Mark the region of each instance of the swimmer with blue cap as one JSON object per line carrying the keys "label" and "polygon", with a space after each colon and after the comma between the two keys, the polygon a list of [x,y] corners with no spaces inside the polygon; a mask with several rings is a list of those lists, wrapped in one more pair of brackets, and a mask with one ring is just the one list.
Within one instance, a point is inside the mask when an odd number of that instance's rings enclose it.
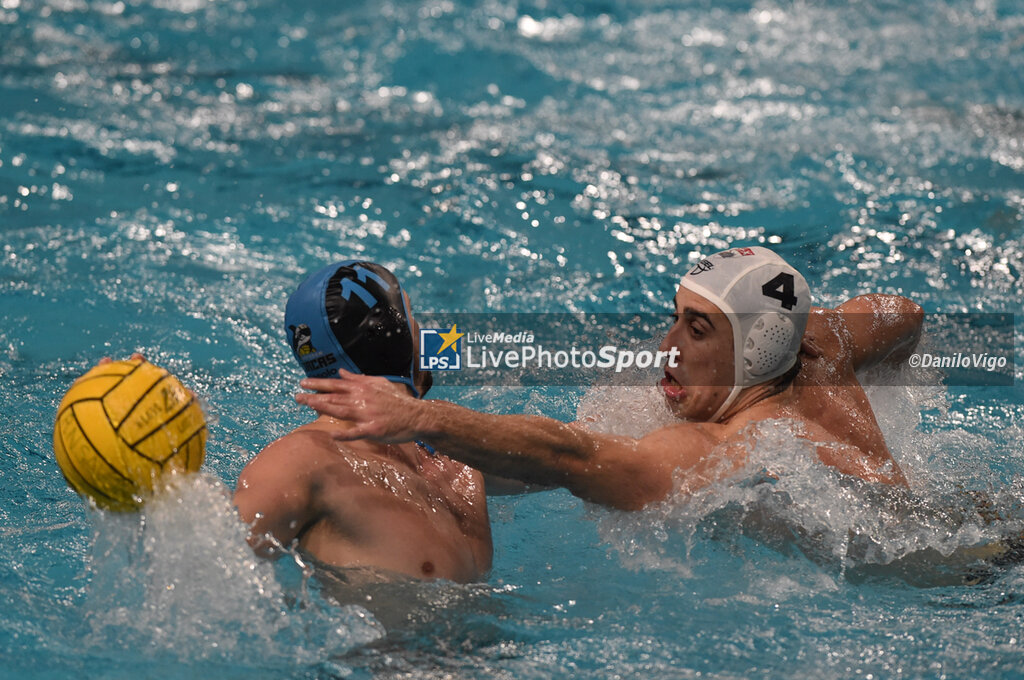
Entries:
{"label": "swimmer with blue cap", "polygon": [[765,420],[786,423],[795,437],[805,440],[822,462],[844,474],[880,484],[906,486],[906,478],[889,451],[856,373],[881,363],[898,365],[909,357],[918,340],[923,318],[922,308],[903,296],[861,295],[833,309],[812,307],[809,286],[799,271],[767,247],[734,247],[699,259],[682,276],[673,300],[675,321],[660,347],[679,356],[661,381],[661,391],[678,422],[637,438],[594,432],[581,423],[566,423],[538,416],[485,414],[442,401],[424,401],[393,392],[386,381],[341,370],[342,380],[305,379],[301,385],[318,393],[296,395],[296,399],[318,411],[354,423],[347,436],[385,441],[425,441],[482,471],[537,484],[556,484],[589,501],[620,509],[636,510],[675,494],[689,494],[743,467],[751,437]]}
{"label": "swimmer with blue cap", "polygon": [[327,266],[309,276],[288,299],[285,315],[286,334],[296,359],[309,377],[335,377],[339,368],[361,374],[382,376],[395,383],[405,385],[415,397],[421,397],[431,385],[431,373],[419,371],[415,363],[414,338],[418,338],[408,306],[408,301],[396,277],[383,266],[367,261],[348,260]]}
{"label": "swimmer with blue cap", "polygon": [[[347,570],[343,581],[352,582],[352,570],[361,570],[357,580],[444,579],[460,582],[479,581],[491,566],[492,547],[483,478],[480,472],[438,453],[422,442],[382,442],[350,437],[354,423],[325,414],[266,446],[241,472],[234,499],[243,520],[251,526],[249,542],[262,556],[275,557],[288,550],[297,550],[326,570]],[[304,280],[287,302],[284,329],[288,344],[305,375],[337,382],[338,370],[382,381],[396,396],[419,402],[431,385],[431,374],[417,369],[418,326],[411,313],[409,299],[392,272],[377,263],[348,259],[320,269]]]}

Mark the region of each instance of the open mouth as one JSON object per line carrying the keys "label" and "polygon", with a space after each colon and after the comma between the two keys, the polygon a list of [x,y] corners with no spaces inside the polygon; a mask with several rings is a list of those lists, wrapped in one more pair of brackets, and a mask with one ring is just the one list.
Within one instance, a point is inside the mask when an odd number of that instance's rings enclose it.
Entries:
{"label": "open mouth", "polygon": [[660,382],[660,384],[666,397],[673,400],[678,400],[684,398],[686,391],[666,370],[665,376]]}

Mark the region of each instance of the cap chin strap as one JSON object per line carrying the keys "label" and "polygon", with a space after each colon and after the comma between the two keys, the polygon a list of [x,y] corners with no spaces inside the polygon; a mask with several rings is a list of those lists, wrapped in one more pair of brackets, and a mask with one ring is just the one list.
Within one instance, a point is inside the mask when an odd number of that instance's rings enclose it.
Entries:
{"label": "cap chin strap", "polygon": [[744,387],[740,385],[734,385],[729,394],[711,418],[710,422],[718,422],[728,409],[735,401]]}
{"label": "cap chin strap", "polygon": [[418,399],[422,399],[422,395],[416,386],[414,380],[411,378],[406,378],[403,376],[383,376],[394,383],[405,385],[407,387],[411,390],[414,397]]}
{"label": "cap chin strap", "polygon": [[[423,395],[415,384],[416,366],[415,366],[417,357],[415,355],[411,358],[409,370],[410,374],[408,379],[400,378],[397,381],[407,385],[412,390],[414,398],[422,399]],[[399,296],[402,301],[406,322],[410,332],[410,338],[415,348],[416,340],[413,329],[411,312],[400,282],[398,284],[399,292]],[[430,385],[426,386],[429,390]]]}

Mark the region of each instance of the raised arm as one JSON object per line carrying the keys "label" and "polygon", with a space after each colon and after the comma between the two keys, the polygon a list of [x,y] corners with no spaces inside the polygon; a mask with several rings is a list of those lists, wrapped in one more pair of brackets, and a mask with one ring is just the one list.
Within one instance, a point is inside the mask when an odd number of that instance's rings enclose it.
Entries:
{"label": "raised arm", "polygon": [[239,478],[234,497],[234,502],[243,521],[251,527],[248,541],[259,556],[274,558],[281,556],[277,545],[286,546],[315,518],[308,468],[295,458],[302,456],[301,437],[290,435],[269,445],[245,467]]}
{"label": "raised arm", "polygon": [[922,308],[912,301],[904,297],[892,295],[873,294],[856,297],[837,307],[835,311],[840,313],[846,333],[846,339],[855,370],[867,369],[881,362],[900,363],[908,358],[918,343],[924,316]]}
{"label": "raised arm", "polygon": [[319,393],[297,395],[296,399],[323,414],[352,421],[356,424],[344,434],[348,438],[368,438],[385,442],[425,440],[448,456],[487,473],[521,480],[527,483],[564,486],[580,498],[621,509],[638,509],[651,502],[666,497],[672,490],[674,469],[696,467],[715,443],[698,424],[682,424],[667,428],[639,440],[593,433],[579,426],[537,416],[485,414],[444,401],[416,400],[384,379],[341,372],[342,379],[304,380],[301,385]]}

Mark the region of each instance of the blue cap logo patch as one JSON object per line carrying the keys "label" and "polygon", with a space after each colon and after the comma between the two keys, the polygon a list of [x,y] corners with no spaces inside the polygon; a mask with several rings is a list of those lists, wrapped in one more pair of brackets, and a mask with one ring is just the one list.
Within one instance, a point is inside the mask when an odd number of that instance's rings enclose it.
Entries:
{"label": "blue cap logo patch", "polygon": [[292,347],[297,356],[302,357],[318,352],[312,345],[312,334],[308,324],[299,324],[298,326],[290,324],[289,329],[292,333]]}

